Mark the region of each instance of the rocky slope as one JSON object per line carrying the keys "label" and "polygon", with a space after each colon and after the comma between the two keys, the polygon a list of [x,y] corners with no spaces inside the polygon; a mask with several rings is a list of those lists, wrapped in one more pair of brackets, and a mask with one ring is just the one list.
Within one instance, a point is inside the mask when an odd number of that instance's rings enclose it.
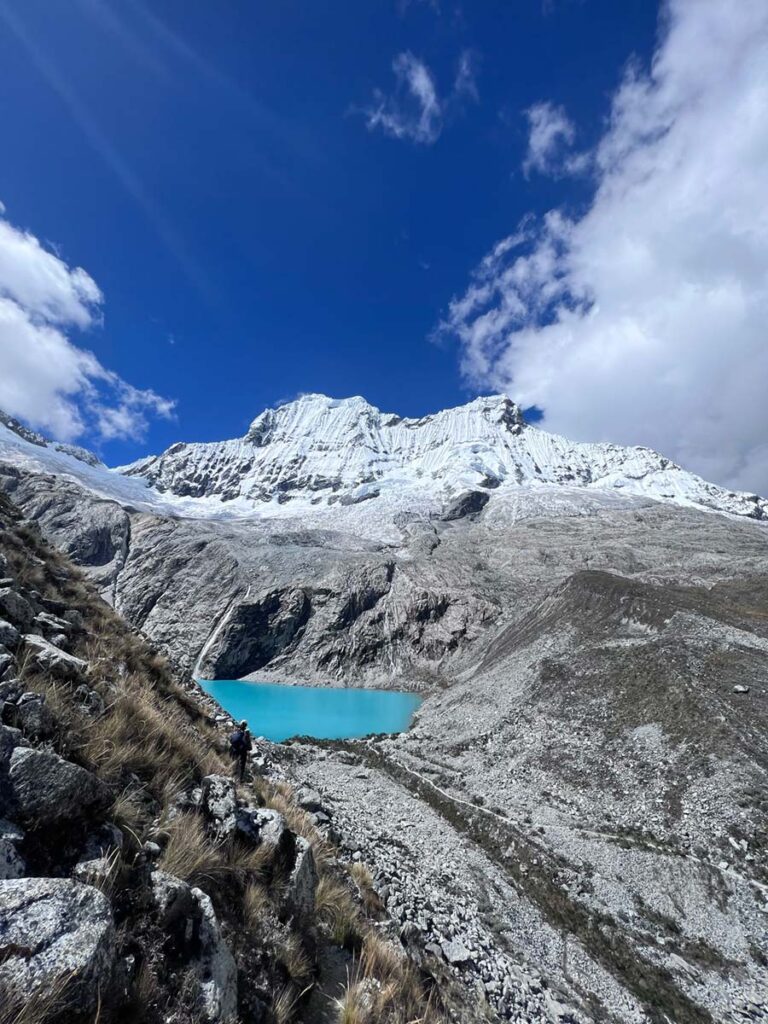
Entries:
{"label": "rocky slope", "polygon": [[341,1018],[359,1003],[373,1019],[399,1024],[416,1016],[431,1021],[481,1018],[455,994],[439,960],[418,970],[381,913],[363,864],[350,875],[334,847],[329,814],[309,814],[257,750],[253,758],[254,778],[236,787],[221,756],[231,721],[211,708],[193,684],[185,688],[174,680],[163,660],[137,639],[3,498],[0,502],[0,1021],[18,1024],[84,1024],[92,1021],[191,1024],[322,1022]]}
{"label": "rocky slope", "polygon": [[0,487],[81,565],[111,603],[180,665],[201,675],[417,688],[426,696],[415,727],[407,735],[348,745],[275,748],[270,755],[295,782],[316,787],[350,856],[376,861],[375,884],[407,947],[438,962],[495,1019],[530,1021],[737,1022],[768,1019],[767,836],[768,546],[764,500],[710,486],[645,450],[576,445],[527,427],[508,399],[485,399],[419,422],[384,416],[358,400],[338,403],[312,395],[259,418],[245,440],[217,445],[181,445],[117,474],[27,442],[13,433],[0,434]]}

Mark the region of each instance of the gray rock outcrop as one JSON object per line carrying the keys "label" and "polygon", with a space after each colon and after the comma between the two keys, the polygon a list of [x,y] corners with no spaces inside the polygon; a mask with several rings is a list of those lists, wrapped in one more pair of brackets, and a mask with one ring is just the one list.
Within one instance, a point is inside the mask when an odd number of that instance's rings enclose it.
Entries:
{"label": "gray rock outcrop", "polygon": [[21,829],[12,823],[0,818],[0,880],[5,880],[21,878],[26,874],[26,863],[20,851],[20,847],[24,839],[24,835]]}
{"label": "gray rock outcrop", "polygon": [[33,878],[0,881],[0,949],[4,950],[0,962],[0,982],[26,997],[37,994],[65,992],[66,997],[81,1012],[92,1012],[99,998],[110,988],[115,958],[115,932],[109,900],[96,889],[68,879]]}
{"label": "gray rock outcrop", "polygon": [[236,1018],[238,993],[236,963],[222,935],[220,926],[209,897],[200,888],[193,888],[181,880],[157,869],[152,876],[152,886],[158,919],[164,931],[173,938],[175,952],[186,970],[193,972],[198,988],[200,1020],[210,1024],[229,1024]]}
{"label": "gray rock outcrop", "polygon": [[82,682],[88,668],[87,662],[64,651],[41,636],[33,634],[27,634],[24,639],[26,652],[31,663],[41,670],[49,674],[55,678],[67,681]]}
{"label": "gray rock outcrop", "polygon": [[319,878],[313,852],[310,843],[304,838],[298,835],[295,841],[296,859],[288,880],[284,900],[284,906],[288,914],[295,915],[300,919],[307,920],[311,919],[315,909],[315,896]]}
{"label": "gray rock outcrop", "polygon": [[17,747],[11,754],[8,775],[10,797],[20,821],[36,827],[46,827],[85,821],[106,811],[113,801],[112,793],[95,775],[51,752],[30,748]]}
{"label": "gray rock outcrop", "polygon": [[221,839],[234,834],[237,827],[237,814],[238,810],[235,784],[233,780],[224,776],[212,775],[205,777],[202,781],[201,788],[200,807],[213,832]]}
{"label": "gray rock outcrop", "polygon": [[26,630],[31,626],[35,613],[30,603],[11,587],[0,588],[0,615],[22,630]]}

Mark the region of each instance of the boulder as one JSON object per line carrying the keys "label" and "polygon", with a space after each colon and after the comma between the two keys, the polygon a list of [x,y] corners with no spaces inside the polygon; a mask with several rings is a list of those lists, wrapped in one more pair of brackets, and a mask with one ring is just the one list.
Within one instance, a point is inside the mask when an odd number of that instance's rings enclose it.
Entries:
{"label": "boulder", "polygon": [[70,633],[72,629],[71,624],[65,620],[48,612],[42,612],[35,616],[33,623],[34,628],[45,636],[56,634],[62,634],[66,635]]}
{"label": "boulder", "polygon": [[0,725],[0,771],[4,767],[8,768],[13,751],[18,747],[26,745],[19,730],[5,725]]}
{"label": "boulder", "polygon": [[237,828],[239,833],[256,844],[264,844],[271,848],[275,859],[286,865],[293,864],[295,849],[295,837],[286,824],[282,815],[275,810],[268,808],[255,809],[250,807],[237,810]]}
{"label": "boulder", "polygon": [[27,600],[20,595],[17,591],[8,587],[0,588],[0,616],[14,624],[24,631],[31,626],[34,616],[34,610]]}
{"label": "boulder", "polygon": [[319,793],[309,787],[301,787],[296,794],[296,803],[303,809],[309,812],[317,812],[324,811],[322,799]]}
{"label": "boulder", "polygon": [[23,687],[20,681],[15,678],[11,678],[0,683],[0,703],[5,702],[15,703],[23,691]]}
{"label": "boulder", "polygon": [[111,791],[95,775],[51,752],[29,748],[16,747],[11,754],[9,770],[10,794],[18,810],[18,820],[35,827],[85,821],[106,811],[113,801]]}
{"label": "boulder", "polygon": [[55,733],[55,719],[47,705],[43,694],[32,692],[25,692],[20,695],[15,704],[14,723],[22,732],[26,736],[38,739],[50,738]]}
{"label": "boulder", "polygon": [[174,947],[180,950],[188,945],[193,940],[194,922],[196,903],[193,897],[191,887],[181,880],[161,870],[153,870],[151,878],[153,900],[157,914],[158,922],[163,930],[174,939]]}
{"label": "boulder", "polygon": [[32,664],[58,679],[75,682],[81,682],[88,668],[88,663],[65,652],[36,634],[29,634],[24,637],[26,650]]}
{"label": "boulder", "polygon": [[65,993],[79,1013],[90,1014],[110,987],[115,961],[115,933],[110,904],[104,895],[96,889],[68,879],[44,879],[37,878],[0,881],[0,942],[4,955],[0,961],[0,983],[27,996],[55,992],[65,983]]}
{"label": "boulder", "polygon": [[746,694],[750,692],[750,687],[744,685],[738,684],[733,686],[733,692],[737,694]]}
{"label": "boulder", "polygon": [[19,827],[14,824],[0,818],[0,880],[18,879],[26,874],[26,864],[19,850],[25,836]]}
{"label": "boulder", "polygon": [[[20,731],[6,725],[0,724],[0,817],[8,815],[14,807],[9,780],[9,767],[12,754],[15,749],[25,743]],[[14,705],[3,705],[3,712],[6,706],[15,711]]]}
{"label": "boulder", "polygon": [[297,836],[295,840],[296,850],[296,859],[286,887],[284,901],[284,908],[287,913],[302,919],[308,919],[314,914],[315,906],[315,895],[318,882],[318,874],[311,845],[304,837]]}
{"label": "boulder", "polygon": [[105,712],[106,706],[104,698],[96,690],[92,689],[85,684],[82,684],[75,689],[74,698],[81,710],[92,717],[99,717]]}
{"label": "boulder", "polygon": [[16,671],[16,662],[14,657],[4,648],[0,648],[0,680],[4,680],[6,677],[10,678]]}
{"label": "boulder", "polygon": [[446,960],[452,964],[458,964],[468,962],[471,958],[471,954],[459,939],[453,939],[442,943],[442,952]]}
{"label": "boulder", "polygon": [[105,823],[100,828],[89,834],[73,871],[73,877],[80,881],[96,884],[105,883],[114,873],[117,858],[124,845],[124,837],[122,831],[116,826],[110,823]]}
{"label": "boulder", "polygon": [[213,831],[221,838],[234,834],[237,827],[237,803],[235,782],[230,778],[219,775],[211,775],[205,777],[202,781],[200,804],[201,809]]}
{"label": "boulder", "polygon": [[4,619],[0,619],[0,644],[11,650],[16,650],[20,639],[19,631],[9,622]]}

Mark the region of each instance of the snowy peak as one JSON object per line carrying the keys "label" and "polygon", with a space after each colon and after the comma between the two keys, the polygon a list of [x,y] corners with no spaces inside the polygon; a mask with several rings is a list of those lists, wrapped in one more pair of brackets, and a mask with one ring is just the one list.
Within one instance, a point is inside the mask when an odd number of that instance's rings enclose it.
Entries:
{"label": "snowy peak", "polygon": [[411,496],[415,505],[437,506],[468,490],[518,492],[520,488],[562,487],[621,492],[759,518],[768,517],[768,504],[756,496],[729,492],[686,472],[655,451],[607,444],[579,444],[526,424],[516,404],[505,395],[484,396],[461,406],[416,419],[380,411],[360,397],[337,399],[311,393],[258,415],[243,438],[223,442],[175,444],[162,454],[122,468],[124,475],[140,477],[162,494],[195,499],[205,498],[257,509],[268,505],[313,506],[351,505],[376,498],[393,500]]}
{"label": "snowy peak", "polygon": [[30,444],[43,448],[49,448],[68,455],[92,467],[104,466],[95,454],[80,446],[52,441],[41,434],[28,428],[19,421],[0,410],[0,425]]}

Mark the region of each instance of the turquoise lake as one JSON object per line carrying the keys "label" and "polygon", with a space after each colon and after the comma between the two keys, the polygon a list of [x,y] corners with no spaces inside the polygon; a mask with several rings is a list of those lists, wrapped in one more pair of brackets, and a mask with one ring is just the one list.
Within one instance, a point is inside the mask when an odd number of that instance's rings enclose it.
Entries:
{"label": "turquoise lake", "polygon": [[407,730],[422,699],[412,693],[353,688],[343,689],[258,683],[235,680],[199,680],[200,686],[236,719],[247,719],[252,736],[262,736],[274,742],[300,735],[323,739],[355,738],[374,733],[395,733]]}

